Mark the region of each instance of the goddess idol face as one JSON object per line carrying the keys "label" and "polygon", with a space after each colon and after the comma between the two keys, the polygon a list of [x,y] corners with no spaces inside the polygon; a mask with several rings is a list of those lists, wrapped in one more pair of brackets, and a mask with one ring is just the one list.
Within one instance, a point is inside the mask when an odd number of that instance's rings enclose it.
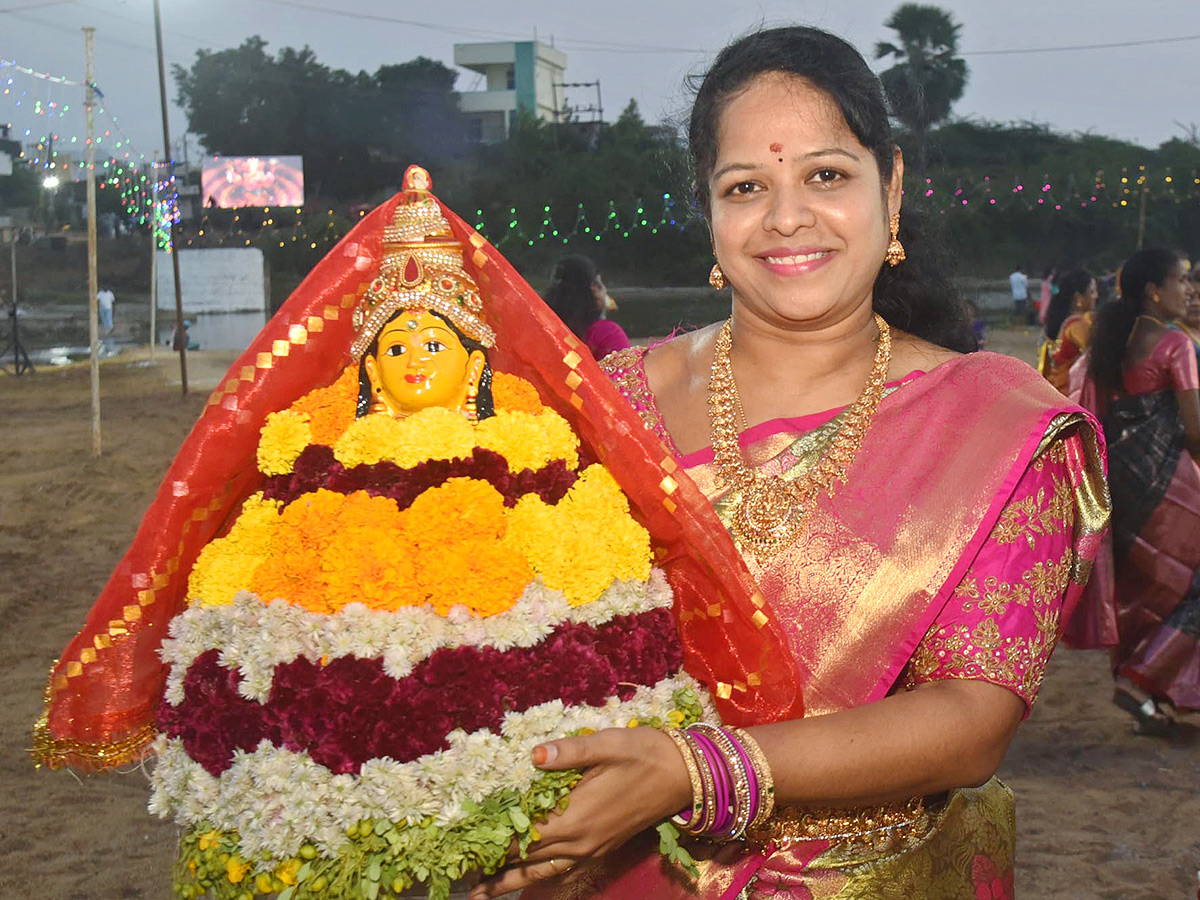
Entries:
{"label": "goddess idol face", "polygon": [[464,411],[468,397],[477,388],[485,363],[484,353],[477,351],[469,351],[452,328],[439,316],[423,310],[405,310],[384,325],[378,335],[376,352],[364,355],[364,363],[374,396],[388,412],[397,417],[406,417],[431,406]]}

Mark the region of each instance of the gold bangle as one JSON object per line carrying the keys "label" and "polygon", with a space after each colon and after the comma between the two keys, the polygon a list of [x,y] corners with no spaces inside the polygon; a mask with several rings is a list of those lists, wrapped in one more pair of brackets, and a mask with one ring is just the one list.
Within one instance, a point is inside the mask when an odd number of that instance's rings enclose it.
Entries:
{"label": "gold bangle", "polygon": [[691,818],[685,821],[679,813],[672,817],[672,822],[686,829],[699,823],[704,805],[704,789],[699,768],[691,748],[682,732],[677,729],[664,729],[664,733],[674,742],[682,757],[687,771],[692,791]]}
{"label": "gold bangle", "polygon": [[760,746],[754,738],[744,729],[731,726],[729,729],[742,744],[754,766],[758,790],[758,808],[755,818],[749,823],[748,828],[757,828],[766,823],[773,813],[775,805],[775,789],[773,775],[769,764]]}
{"label": "gold bangle", "polygon": [[686,728],[680,733],[693,757],[700,775],[702,787],[702,801],[699,818],[694,817],[684,830],[697,835],[707,835],[712,829],[718,815],[717,802],[716,774],[709,759]]}

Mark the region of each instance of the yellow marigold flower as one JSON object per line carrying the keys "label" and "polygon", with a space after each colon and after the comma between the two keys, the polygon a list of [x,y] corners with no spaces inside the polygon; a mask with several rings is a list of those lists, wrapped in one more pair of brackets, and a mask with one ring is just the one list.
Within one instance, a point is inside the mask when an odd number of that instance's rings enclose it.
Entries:
{"label": "yellow marigold flower", "polygon": [[578,463],[578,440],[569,423],[556,413],[547,408],[537,416],[522,411],[502,412],[480,422],[475,429],[476,441],[480,447],[492,450],[504,456],[511,471],[518,472],[526,468],[537,469],[543,467],[553,460],[562,459],[573,469]]}
{"label": "yellow marigold flower", "polygon": [[354,422],[359,388],[359,364],[351,364],[345,368],[337,380],[328,386],[311,391],[289,407],[290,412],[309,415],[313,442],[321,445],[332,446],[350,424]]}
{"label": "yellow marigold flower", "polygon": [[251,865],[236,855],[230,857],[226,864],[226,876],[229,882],[233,884],[240,884],[251,869]]}
{"label": "yellow marigold flower", "polygon": [[509,515],[510,533],[546,586],[562,591],[575,606],[593,601],[616,579],[643,580],[649,576],[651,558],[649,535],[631,516],[626,498],[613,478],[602,466],[594,465],[585,470],[576,484],[557,506],[550,507],[535,495],[527,495],[519,500]]}
{"label": "yellow marigold flower", "polygon": [[201,851],[214,847],[218,844],[221,833],[215,830],[211,830],[199,836],[198,845]]}
{"label": "yellow marigold flower", "polygon": [[440,407],[430,407],[400,421],[402,428],[402,439],[396,451],[388,458],[402,467],[411,467],[428,460],[447,460],[470,456],[476,444],[475,430],[460,412]]}
{"label": "yellow marigold flower", "polygon": [[535,415],[541,413],[544,408],[536,388],[528,381],[516,375],[502,372],[493,372],[492,393],[496,411],[512,412],[517,411],[525,412]]}
{"label": "yellow marigold flower", "polygon": [[257,453],[258,468],[265,476],[289,474],[297,458],[304,449],[314,441],[308,415],[285,410],[269,414],[261,432]]}
{"label": "yellow marigold flower", "polygon": [[238,592],[249,588],[254,574],[268,554],[273,533],[281,520],[278,511],[281,504],[278,500],[264,500],[261,492],[247,498],[238,517],[230,530],[224,537],[213,540],[200,553],[189,576],[188,587],[189,604],[212,606],[230,604]]}
{"label": "yellow marigold flower", "polygon": [[385,413],[373,413],[354,421],[334,444],[334,457],[346,467],[376,463],[395,456],[405,435],[402,422]]}
{"label": "yellow marigold flower", "polygon": [[431,407],[402,420],[380,413],[367,415],[352,424],[334,446],[335,457],[347,467],[364,464],[371,464],[386,460],[407,468],[431,459],[453,459],[469,456],[475,445],[474,430],[462,415],[455,411],[439,407]]}

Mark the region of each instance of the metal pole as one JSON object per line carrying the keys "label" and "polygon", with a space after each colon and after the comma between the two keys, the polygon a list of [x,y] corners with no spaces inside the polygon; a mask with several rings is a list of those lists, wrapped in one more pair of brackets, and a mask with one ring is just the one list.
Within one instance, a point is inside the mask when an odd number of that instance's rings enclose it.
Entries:
{"label": "metal pole", "polygon": [[88,277],[92,438],[92,456],[99,456],[101,452],[98,335],[98,297],[96,198],[94,126],[95,99],[94,76],[94,27],[85,27],[86,73],[86,101],[87,207]]}
{"label": "metal pole", "polygon": [[157,337],[156,315],[158,295],[157,280],[157,194],[158,162],[156,157],[152,170],[152,187],[151,234],[150,299],[150,336],[149,357],[151,361],[155,360]]}
{"label": "metal pole", "polygon": [[[169,216],[170,242],[170,254],[172,261],[174,281],[176,322],[174,343],[180,357],[181,386],[184,396],[188,393],[187,358],[187,340],[185,336],[180,274],[176,234],[174,209]],[[168,111],[162,38],[160,6],[159,0],[153,0],[154,17],[164,145],[164,151],[167,157],[168,174],[173,176],[173,162],[171,158],[171,147],[168,118]]]}

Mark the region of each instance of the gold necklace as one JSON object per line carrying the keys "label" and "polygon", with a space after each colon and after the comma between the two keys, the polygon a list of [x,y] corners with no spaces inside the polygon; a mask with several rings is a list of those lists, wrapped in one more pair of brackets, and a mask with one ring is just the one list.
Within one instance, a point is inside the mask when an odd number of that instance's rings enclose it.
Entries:
{"label": "gold necklace", "polygon": [[738,441],[738,418],[742,403],[733,374],[730,353],[732,345],[731,320],[726,321],[717,336],[709,385],[708,405],[715,467],[721,479],[731,488],[740,492],[732,527],[735,537],[758,561],[765,562],[794,539],[802,521],[821,492],[831,495],[838,484],[846,481],[848,469],[853,462],[883,394],[891,355],[891,330],[879,314],[875,314],[879,337],[872,370],[861,395],[844,414],[843,422],[823,455],[805,474],[790,482],[779,476],[765,476],[745,463]]}
{"label": "gold necklace", "polygon": [[1138,315],[1137,318],[1142,319],[1146,319],[1155,323],[1161,327],[1168,328],[1168,324],[1162,320],[1150,314],[1143,313]]}

